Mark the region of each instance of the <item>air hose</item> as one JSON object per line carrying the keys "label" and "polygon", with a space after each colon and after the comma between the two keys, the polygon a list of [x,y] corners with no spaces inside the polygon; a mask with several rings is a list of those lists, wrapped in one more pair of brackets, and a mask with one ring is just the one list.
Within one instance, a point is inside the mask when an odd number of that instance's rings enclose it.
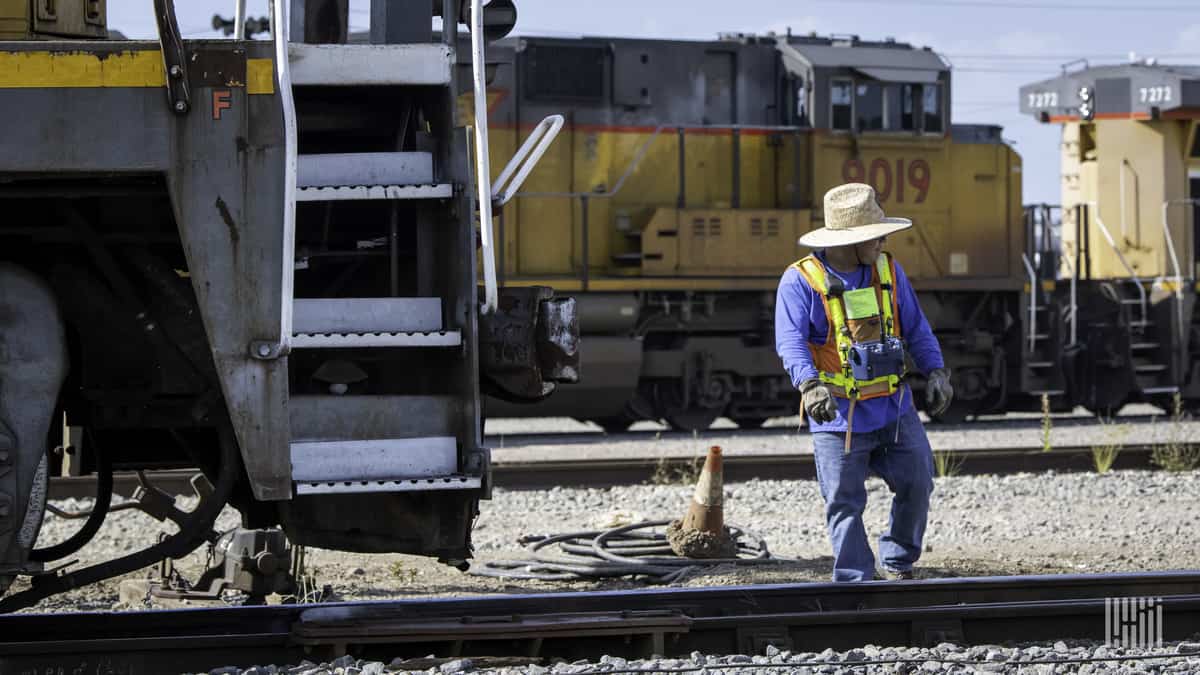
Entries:
{"label": "air hose", "polygon": [[[750,532],[731,525],[727,527],[737,545],[737,556],[729,558],[685,558],[674,554],[665,534],[646,530],[667,526],[670,520],[640,522],[605,530],[575,532],[553,535],[524,537],[520,541],[530,555],[526,559],[489,561],[473,566],[469,573],[482,576],[550,581],[571,581],[625,576],[640,577],[655,583],[670,583],[678,581],[708,566],[778,564],[786,560],[771,557],[764,539]],[[558,555],[548,554],[542,549],[558,544]]]}

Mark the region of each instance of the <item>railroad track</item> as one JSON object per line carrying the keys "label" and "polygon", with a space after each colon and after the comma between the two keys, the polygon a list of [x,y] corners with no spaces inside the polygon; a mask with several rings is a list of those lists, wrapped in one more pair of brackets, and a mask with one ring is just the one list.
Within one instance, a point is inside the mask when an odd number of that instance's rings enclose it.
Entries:
{"label": "railroad track", "polygon": [[[493,475],[497,486],[513,489],[534,489],[558,486],[577,487],[636,484],[648,482],[684,480],[698,471],[702,457],[622,458],[596,458],[541,461],[505,461],[502,450],[493,454]],[[1049,471],[1075,472],[1093,470],[1092,447],[1058,447],[1047,453],[1038,448],[970,449],[955,451],[952,457],[957,475],[1003,474]],[[774,454],[725,454],[724,459],[725,482],[736,482],[754,479],[797,480],[816,478],[812,455],[800,453]],[[191,468],[146,473],[151,483],[173,495],[193,494],[189,480],[197,472]],[[51,478],[50,498],[87,497],[95,494],[95,479],[89,476]],[[1119,470],[1151,468],[1152,445],[1126,445],[1112,467]],[[113,478],[116,493],[128,496],[138,484],[134,473],[119,473]]]}
{"label": "railroad track", "polygon": [[693,651],[711,654],[762,654],[768,645],[797,652],[857,648],[865,638],[880,646],[928,646],[949,640],[963,645],[1068,639],[1105,640],[1106,597],[1161,597],[1163,639],[1177,641],[1200,631],[1200,572],[975,578],[851,584],[808,584],[515,595],[361,603],[243,607],[126,613],[12,615],[0,617],[0,673],[109,672],[128,674],[207,670],[221,666],[330,660],[343,654],[386,661],[398,657],[518,657],[534,662],[557,658],[594,660],[603,654],[632,658],[685,656]]}

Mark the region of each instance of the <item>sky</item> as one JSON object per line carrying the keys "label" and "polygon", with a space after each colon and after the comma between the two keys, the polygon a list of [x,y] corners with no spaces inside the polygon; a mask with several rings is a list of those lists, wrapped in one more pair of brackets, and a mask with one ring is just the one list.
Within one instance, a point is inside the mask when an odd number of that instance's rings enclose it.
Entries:
{"label": "sky", "polygon": [[[1090,64],[1127,62],[1132,58],[1155,58],[1161,63],[1200,64],[1200,3],[1195,0],[745,0],[609,0],[602,2],[576,0],[515,0],[519,14],[516,34],[563,36],[594,35],[713,40],[718,33],[737,32],[761,34],[767,31],[830,34],[852,34],[874,40],[890,37],[919,46],[929,46],[953,63],[953,122],[997,124],[1024,159],[1023,192],[1025,202],[1059,202],[1059,126],[1040,123],[1018,112],[1018,87],[1058,75],[1062,64],[1085,57]],[[109,25],[132,38],[155,38],[152,0],[108,0]],[[235,3],[206,0],[176,0],[177,18],[185,37],[217,37],[210,24],[214,13],[230,17]],[[367,28],[370,0],[350,0],[352,29]],[[249,16],[266,15],[266,0],[247,0]]]}

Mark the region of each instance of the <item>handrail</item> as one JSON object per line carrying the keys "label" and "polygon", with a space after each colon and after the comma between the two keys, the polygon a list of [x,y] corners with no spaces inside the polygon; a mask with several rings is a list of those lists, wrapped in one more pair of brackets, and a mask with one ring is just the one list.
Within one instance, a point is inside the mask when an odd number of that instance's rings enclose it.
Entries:
{"label": "handrail", "polygon": [[1035,272],[1032,264],[1027,254],[1023,252],[1021,258],[1029,278],[1030,286],[1029,323],[1029,344],[1030,354],[1034,351],[1035,347],[1036,331],[1036,307],[1037,281]]}
{"label": "handrail", "polygon": [[[1162,225],[1164,237],[1175,274],[1175,284],[1174,292],[1176,296],[1176,305],[1178,324],[1178,332],[1179,344],[1183,344],[1185,332],[1183,305],[1183,277],[1172,235],[1169,228],[1168,215],[1169,205],[1177,203],[1192,204],[1194,209],[1200,200],[1195,199],[1182,199],[1178,200],[1164,200],[1162,210]],[[1194,274],[1194,260],[1192,266],[1188,272]]]}
{"label": "handrail", "polygon": [[626,181],[639,166],[647,154],[650,147],[664,130],[742,130],[792,132],[807,130],[807,127],[775,125],[695,125],[661,124],[653,129],[650,136],[640,147],[612,189],[605,192],[521,192],[513,195],[517,197],[540,198],[576,198],[583,197],[608,199],[618,194]]}
{"label": "handrail", "polygon": [[[295,223],[297,168],[297,121],[290,75],[289,44],[288,0],[274,0],[271,17],[276,67],[276,81],[283,113],[285,158],[283,190],[283,225],[281,295],[280,353],[285,355],[290,348],[292,334],[295,254]],[[237,24],[243,26],[244,20]]]}
{"label": "handrail", "polygon": [[491,194],[495,206],[502,206],[513,198],[563,127],[565,119],[560,113],[546,117],[534,128],[530,135],[514,155],[493,184]]}
{"label": "handrail", "polygon": [[[246,9],[246,0],[235,0],[234,25],[232,36],[234,40],[245,40]],[[283,0],[275,0],[278,1],[285,1]]]}
{"label": "handrail", "polygon": [[1099,208],[1097,202],[1088,202],[1095,212],[1095,221],[1101,232],[1116,254],[1121,263],[1138,289],[1141,313],[1141,323],[1145,325],[1148,316],[1146,292],[1142,282],[1119,249],[1108,228],[1104,225],[1099,213]]}
{"label": "handrail", "polygon": [[492,217],[492,192],[490,186],[490,168],[488,142],[488,112],[486,86],[485,42],[482,0],[471,0],[471,25],[472,61],[475,116],[475,138],[476,180],[478,191],[478,205],[481,228],[481,243],[484,267],[485,299],[480,311],[484,314],[492,314],[498,307],[498,291]]}

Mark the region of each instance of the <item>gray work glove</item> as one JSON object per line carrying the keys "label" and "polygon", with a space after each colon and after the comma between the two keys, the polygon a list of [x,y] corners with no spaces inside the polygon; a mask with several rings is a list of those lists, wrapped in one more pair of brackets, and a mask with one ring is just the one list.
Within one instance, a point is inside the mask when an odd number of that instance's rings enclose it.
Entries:
{"label": "gray work glove", "polygon": [[805,381],[799,386],[802,394],[802,406],[811,420],[818,423],[828,423],[836,419],[838,408],[828,388],[817,377]]}
{"label": "gray work glove", "polygon": [[939,368],[930,372],[927,378],[926,389],[926,407],[929,414],[934,417],[940,416],[947,410],[953,400],[954,392],[950,380],[950,371],[945,368]]}

